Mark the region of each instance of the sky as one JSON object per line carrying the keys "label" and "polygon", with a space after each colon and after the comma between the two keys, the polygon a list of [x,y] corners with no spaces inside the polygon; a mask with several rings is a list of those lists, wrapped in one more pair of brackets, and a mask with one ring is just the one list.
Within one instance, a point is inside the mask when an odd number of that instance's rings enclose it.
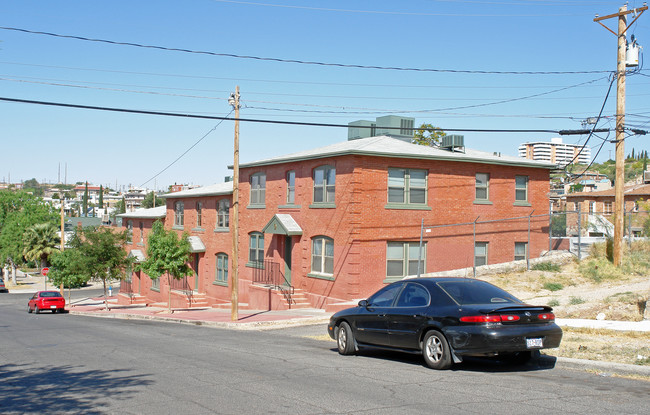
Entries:
{"label": "sky", "polygon": [[[194,0],[174,1],[0,0],[0,98],[122,109],[234,118],[228,98],[238,85],[241,97],[240,118],[338,125],[392,114],[415,118],[416,126],[426,122],[464,136],[466,147],[516,156],[521,142],[550,141],[557,132],[488,132],[471,130],[582,130],[585,119],[603,114],[596,127],[613,129],[616,104],[616,82],[607,96],[616,67],[617,37],[593,20],[596,15],[616,14],[623,1],[535,0],[358,0],[336,1],[314,0]],[[171,184],[207,185],[222,182],[233,171],[234,121],[103,111],[0,100],[0,181],[84,182],[120,190],[136,185],[164,190]],[[347,139],[347,128],[240,122],[240,163],[334,144]],[[642,68],[626,76],[626,126],[650,131],[650,70]],[[614,157],[613,134],[563,136],[564,143],[587,144],[598,163]],[[641,45],[650,44],[650,13],[643,13],[628,31]],[[625,141],[626,153],[650,148],[645,136],[631,135]],[[602,22],[616,32],[617,18]],[[642,1],[628,1],[628,9],[644,6]]]}

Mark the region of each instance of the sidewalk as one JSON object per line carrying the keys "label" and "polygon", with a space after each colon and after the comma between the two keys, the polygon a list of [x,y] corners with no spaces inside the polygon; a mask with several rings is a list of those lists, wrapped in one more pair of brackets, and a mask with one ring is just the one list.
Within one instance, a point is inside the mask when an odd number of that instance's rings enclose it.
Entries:
{"label": "sidewalk", "polygon": [[138,305],[118,305],[116,296],[108,298],[109,311],[106,308],[103,297],[86,299],[66,306],[71,314],[108,318],[152,320],[226,328],[246,330],[255,330],[315,324],[327,324],[330,316],[321,309],[265,310],[240,310],[236,321],[232,321],[232,313],[230,309],[203,308],[172,308],[171,314],[167,308]]}

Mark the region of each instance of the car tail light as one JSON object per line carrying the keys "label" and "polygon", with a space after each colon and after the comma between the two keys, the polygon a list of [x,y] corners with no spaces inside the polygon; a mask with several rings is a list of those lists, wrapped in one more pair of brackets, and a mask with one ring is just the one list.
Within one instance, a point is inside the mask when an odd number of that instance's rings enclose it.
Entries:
{"label": "car tail light", "polygon": [[501,323],[501,316],[497,315],[479,315],[477,316],[464,316],[460,318],[460,322],[473,323]]}
{"label": "car tail light", "polygon": [[513,322],[518,321],[520,320],[520,316],[516,315],[501,315],[501,320],[504,322]]}
{"label": "car tail light", "polygon": [[550,312],[546,313],[543,313],[538,315],[538,317],[540,320],[547,321],[553,321],[555,320],[555,316],[554,313]]}

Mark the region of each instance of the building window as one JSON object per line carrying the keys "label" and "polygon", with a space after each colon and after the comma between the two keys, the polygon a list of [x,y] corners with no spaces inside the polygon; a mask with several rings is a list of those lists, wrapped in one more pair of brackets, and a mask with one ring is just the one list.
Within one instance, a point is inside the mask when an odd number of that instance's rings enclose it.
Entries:
{"label": "building window", "polygon": [[287,185],[287,196],[286,203],[290,205],[296,204],[295,203],[295,171],[291,170],[293,171],[288,171],[286,175]]}
{"label": "building window", "polygon": [[180,227],[184,226],[184,202],[182,201],[177,201],[174,205],[174,210],[175,214],[174,219],[174,226],[180,226]]}
{"label": "building window", "polygon": [[476,173],[475,195],[475,199],[479,201],[489,201],[489,181],[490,175],[486,173]]}
{"label": "building window", "polygon": [[132,242],[133,232],[133,222],[132,220],[128,220],[127,223],[127,243],[131,244],[133,241]]}
{"label": "building window", "polygon": [[159,278],[153,279],[151,279],[151,289],[155,291],[160,291],[160,276]]}
{"label": "building window", "polygon": [[249,258],[249,265],[263,267],[264,251],[264,235],[258,232],[250,233]]}
{"label": "building window", "polygon": [[609,202],[604,202],[603,211],[604,214],[607,215],[611,215],[613,211],[613,206],[611,201]]}
{"label": "building window", "polygon": [[140,239],[140,243],[144,243],[144,222],[140,221],[139,223]]}
{"label": "building window", "polygon": [[528,202],[528,176],[515,176],[515,202]]}
{"label": "building window", "polygon": [[522,260],[526,260],[527,258],[527,245],[529,245],[525,242],[515,242],[515,248],[514,259],[515,261]]}
{"label": "building window", "polygon": [[196,205],[196,207],[197,223],[196,225],[199,229],[202,225],[202,208],[203,204],[201,202],[197,202]]}
{"label": "building window", "polygon": [[407,276],[414,276],[418,274],[418,263],[420,273],[425,273],[426,255],[426,243],[423,243],[421,253],[419,251],[419,242],[387,242],[387,278],[400,279]]}
{"label": "building window", "polygon": [[388,202],[399,204],[415,204],[426,205],[427,180],[427,170],[390,168],[388,171]]}
{"label": "building window", "polygon": [[333,254],[334,256],[334,250],[333,239],[322,236],[320,237],[316,237],[312,239],[312,261],[311,272],[321,274],[333,275],[334,261]]}
{"label": "building window", "polygon": [[265,173],[255,173],[250,178],[250,184],[251,188],[250,193],[250,205],[265,205],[265,195],[266,177]]}
{"label": "building window", "polygon": [[335,168],[331,166],[322,166],[314,169],[314,195],[313,199],[314,203],[335,203]]}
{"label": "building window", "polygon": [[221,285],[227,285],[228,279],[228,255],[224,253],[220,253],[216,255],[215,282]]}
{"label": "building window", "polygon": [[217,228],[229,228],[229,212],[230,204],[228,199],[223,199],[218,202],[217,221]]}
{"label": "building window", "polygon": [[488,261],[488,242],[475,242],[475,266],[487,265]]}

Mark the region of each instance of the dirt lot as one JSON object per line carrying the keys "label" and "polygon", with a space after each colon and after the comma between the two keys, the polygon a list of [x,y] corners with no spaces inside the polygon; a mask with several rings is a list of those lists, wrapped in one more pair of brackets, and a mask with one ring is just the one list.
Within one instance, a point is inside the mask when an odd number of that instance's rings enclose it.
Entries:
{"label": "dirt lot", "polygon": [[[574,318],[637,321],[642,320],[645,312],[646,318],[650,315],[650,310],[646,310],[646,305],[650,295],[650,276],[625,276],[616,280],[596,282],[581,275],[576,262],[570,261],[561,267],[560,272],[542,271],[516,272],[483,276],[479,277],[505,289],[524,301],[536,305],[552,305],[557,318]],[[564,328],[564,336],[560,349],[550,349],[545,353],[556,356],[650,366],[650,333],[624,332],[578,328]]]}

